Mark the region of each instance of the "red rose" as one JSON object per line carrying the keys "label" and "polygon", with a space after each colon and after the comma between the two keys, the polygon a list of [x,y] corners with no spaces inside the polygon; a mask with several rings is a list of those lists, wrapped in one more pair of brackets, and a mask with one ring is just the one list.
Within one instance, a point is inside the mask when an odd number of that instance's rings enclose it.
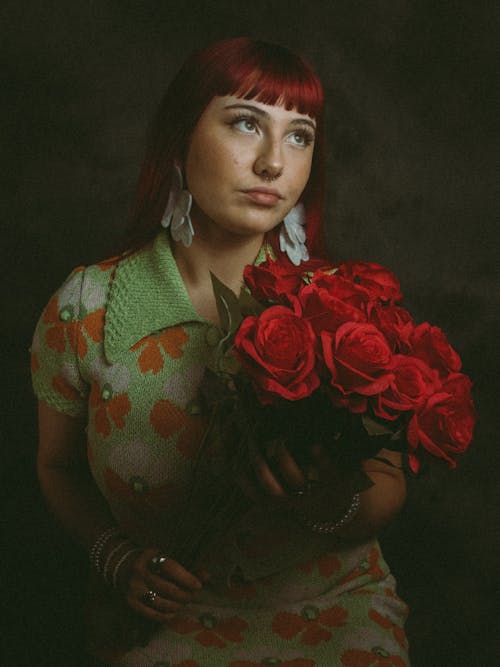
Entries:
{"label": "red rose", "polygon": [[253,265],[246,266],[244,272],[244,280],[253,295],[257,300],[282,301],[283,295],[296,294],[303,283],[303,273],[302,269],[291,264],[289,266],[277,261],[268,260],[257,266]]}
{"label": "red rose", "polygon": [[326,365],[331,374],[331,385],[346,396],[355,392],[364,396],[372,396],[385,390],[389,385],[392,379],[393,356],[384,335],[375,326],[366,323],[347,322],[339,327],[335,334],[328,332],[321,332],[321,338],[323,357]]}
{"label": "red rose", "polygon": [[[471,443],[476,416],[473,404],[468,395],[459,393],[455,395],[442,391],[429,397],[424,405],[418,410],[409,423],[407,433],[407,438],[411,448],[415,451],[419,445],[432,455],[446,460],[452,468],[456,466],[456,462],[449,455],[463,453]],[[411,462],[413,469],[418,469],[418,462],[413,454],[411,456]]]}
{"label": "red rose", "polygon": [[297,400],[309,396],[318,386],[320,382],[315,367],[315,347],[316,339],[310,324],[289,308],[282,306],[271,306],[258,317],[251,316],[244,319],[236,335],[234,352],[239,361],[252,380],[261,404],[271,404],[279,397],[291,400]]}
{"label": "red rose", "polygon": [[384,305],[376,303],[370,312],[370,320],[376,327],[380,329],[387,339],[393,351],[393,352],[408,351],[410,347],[410,341],[411,335],[415,327],[413,320],[407,310],[399,306],[390,304]]}
{"label": "red rose", "polygon": [[397,418],[401,412],[415,409],[426,400],[428,396],[441,389],[441,383],[438,372],[432,369],[422,360],[410,356],[400,355],[394,355],[393,377],[387,389],[375,398],[373,402],[374,413],[381,418],[391,420]]}
{"label": "red rose", "polygon": [[320,335],[321,331],[328,331],[333,332],[342,324],[348,321],[363,322],[367,321],[366,310],[370,299],[367,290],[337,275],[320,274],[313,277],[313,282],[301,289],[298,297],[303,309],[303,317],[310,322],[316,334]]}
{"label": "red rose", "polygon": [[459,356],[448,342],[445,335],[439,327],[433,326],[426,322],[421,324],[414,329],[410,341],[411,355],[419,358],[426,362],[429,366],[438,370],[442,377],[447,375],[451,372],[458,372],[461,367],[461,360]]}
{"label": "red rose", "polygon": [[244,274],[244,280],[255,299],[262,301],[270,301],[288,304],[287,296],[296,295],[304,282],[304,277],[307,271],[324,265],[324,260],[312,259],[307,262],[302,262],[299,267],[288,261],[283,260],[277,261],[269,259],[259,265],[250,265],[245,267]]}
{"label": "red rose", "polygon": [[367,289],[373,297],[381,300],[394,302],[402,299],[402,295],[399,282],[395,275],[383,266],[374,263],[351,260],[340,265],[336,273]]}
{"label": "red rose", "polygon": [[443,381],[442,388],[445,391],[464,400],[469,400],[472,404],[472,398],[471,393],[472,383],[469,377],[461,373],[452,373]]}

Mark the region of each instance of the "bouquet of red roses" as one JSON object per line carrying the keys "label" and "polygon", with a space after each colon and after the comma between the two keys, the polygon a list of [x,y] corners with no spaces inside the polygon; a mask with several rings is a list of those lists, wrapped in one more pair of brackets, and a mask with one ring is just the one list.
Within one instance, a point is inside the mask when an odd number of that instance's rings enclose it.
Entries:
{"label": "bouquet of red roses", "polygon": [[[214,287],[222,320],[227,331],[219,377],[232,394],[231,409],[238,422],[246,412],[245,428],[255,432],[259,442],[282,436],[290,444],[306,446],[305,440],[328,443],[344,461],[361,461],[387,446],[407,453],[411,470],[417,472],[423,458],[436,457],[455,467],[454,455],[465,452],[471,441],[476,416],[471,394],[471,380],[460,372],[461,360],[440,329],[426,322],[417,325],[407,310],[398,305],[402,298],[399,282],[392,272],[377,264],[350,260],[335,268],[324,267],[318,259],[296,268],[292,263],[268,259],[263,264],[245,267],[245,286],[238,298],[214,277]],[[220,396],[211,382],[209,396]]]}
{"label": "bouquet of red roses", "polygon": [[188,520],[175,540],[186,561],[195,553],[194,534],[199,545],[210,534],[221,534],[248,506],[233,481],[250,470],[255,452],[267,456],[275,445],[282,442],[305,470],[311,462],[311,447],[318,444],[325,448],[354,492],[371,486],[371,481],[362,471],[361,461],[375,456],[383,448],[402,451],[410,469],[417,472],[425,459],[440,459],[455,467],[454,455],[465,452],[471,441],[476,418],[469,378],[460,372],[461,360],[440,329],[427,323],[416,324],[407,310],[398,304],[402,298],[399,282],[390,271],[374,263],[350,261],[334,268],[314,259],[298,267],[285,260],[278,261],[268,258],[263,264],[245,267],[245,284],[238,296],[212,275],[213,285],[224,335],[218,345],[215,368],[206,371],[200,390],[209,424],[199,453],[191,490],[205,489],[197,505],[188,498],[186,504],[198,526],[196,531],[188,529]]}

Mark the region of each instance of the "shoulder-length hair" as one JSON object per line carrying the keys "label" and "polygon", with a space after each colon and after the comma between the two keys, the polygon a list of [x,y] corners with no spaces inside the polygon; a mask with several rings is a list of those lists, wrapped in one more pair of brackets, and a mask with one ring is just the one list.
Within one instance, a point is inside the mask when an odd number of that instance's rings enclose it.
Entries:
{"label": "shoulder-length hair", "polygon": [[[156,236],[166,205],[171,184],[174,161],[184,162],[192,132],[206,107],[215,96],[234,95],[248,100],[252,99],[267,104],[283,104],[287,110],[294,109],[315,119],[317,127],[315,144],[310,177],[300,200],[305,206],[307,246],[312,255],[321,256],[325,254],[322,220],[325,166],[325,148],[323,106],[324,97],[321,82],[308,64],[300,57],[285,47],[249,38],[233,38],[214,43],[190,56],[170,84],[151,127],[128,230],[127,247],[131,249],[139,248]],[[271,235],[271,244],[276,245],[277,236],[274,230]]]}

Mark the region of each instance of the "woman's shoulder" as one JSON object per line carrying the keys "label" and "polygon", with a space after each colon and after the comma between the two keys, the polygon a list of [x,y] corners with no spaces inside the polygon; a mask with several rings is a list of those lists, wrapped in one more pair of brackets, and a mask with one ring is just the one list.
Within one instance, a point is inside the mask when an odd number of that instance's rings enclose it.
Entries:
{"label": "woman's shoulder", "polygon": [[[37,327],[39,331],[46,331],[45,337],[51,338],[58,337],[62,339],[68,337],[68,333],[81,322],[103,325],[103,317],[108,303],[111,285],[118,266],[126,258],[127,254],[113,256],[98,262],[87,265],[80,265],[73,269],[51,296],[41,314]],[[66,336],[58,335],[59,330],[64,330]]]}
{"label": "woman's shoulder", "polygon": [[51,298],[61,304],[71,305],[75,308],[83,309],[84,314],[90,311],[95,310],[104,306],[109,295],[109,289],[115,277],[118,268],[127,263],[133,258],[143,253],[144,248],[136,251],[115,255],[91,264],[78,266],[72,270]]}

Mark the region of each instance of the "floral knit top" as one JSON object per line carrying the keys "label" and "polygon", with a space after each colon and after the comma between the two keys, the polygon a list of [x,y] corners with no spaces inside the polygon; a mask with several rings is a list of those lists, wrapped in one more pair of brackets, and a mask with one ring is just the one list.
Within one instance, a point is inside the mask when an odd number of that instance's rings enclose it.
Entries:
{"label": "floral knit top", "polygon": [[[48,303],[37,325],[32,346],[32,381],[38,398],[62,413],[85,420],[90,470],[118,523],[139,545],[157,547],[169,554],[172,520],[179,512],[179,499],[189,486],[196,453],[207,424],[197,408],[198,390],[206,366],[216,369],[220,330],[197,313],[189,298],[170,249],[169,237],[162,232],[153,243],[134,253],[75,270]],[[91,577],[88,612],[88,649],[107,665],[166,667],[249,667],[278,664],[284,667],[404,667],[409,664],[403,627],[408,608],[395,593],[395,583],[382,556],[377,540],[341,547],[329,536],[315,534],[303,528],[285,511],[250,510],[217,546],[202,556],[211,578],[193,602],[167,624],[146,626],[112,589],[95,577]]]}

